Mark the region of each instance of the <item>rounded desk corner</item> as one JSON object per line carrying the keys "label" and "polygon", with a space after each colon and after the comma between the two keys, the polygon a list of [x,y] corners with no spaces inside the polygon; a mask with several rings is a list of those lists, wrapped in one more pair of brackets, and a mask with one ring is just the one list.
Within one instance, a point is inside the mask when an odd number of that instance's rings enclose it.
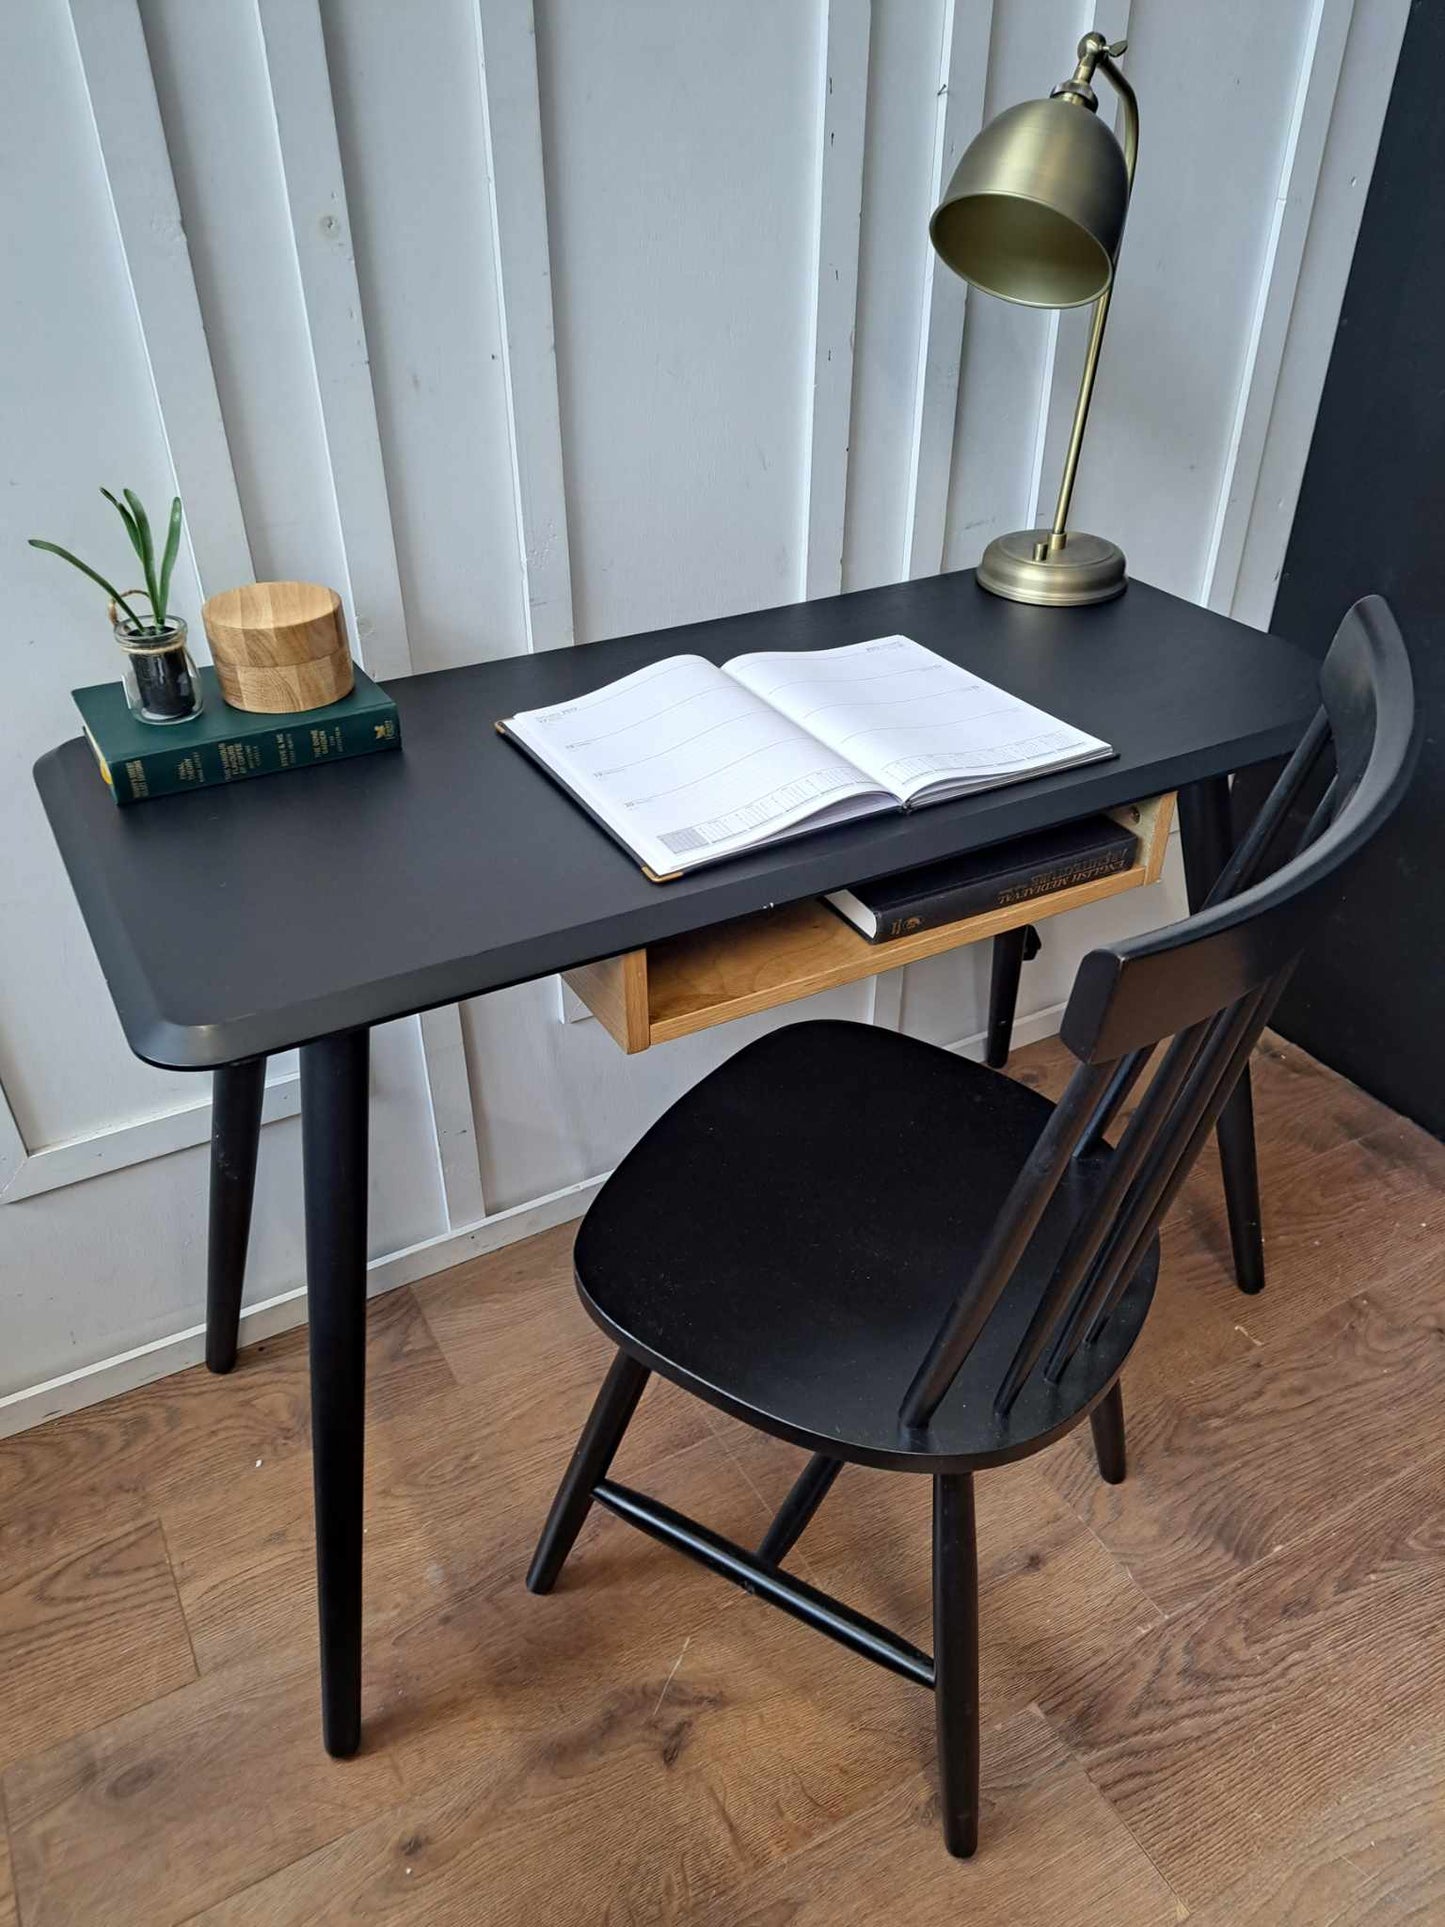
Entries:
{"label": "rounded desk corner", "polygon": [[80,738],[72,738],[55,745],[41,753],[32,764],[32,776],[38,787],[44,788],[43,780],[51,768],[57,764],[70,746],[71,742],[84,740]]}
{"label": "rounded desk corner", "polygon": [[209,1072],[243,1060],[256,1053],[226,1048],[224,1033],[215,1025],[178,1023],[159,1016],[152,1016],[134,1027],[125,1026],[126,1041],[133,1054],[142,1061],[158,1069],[183,1072]]}

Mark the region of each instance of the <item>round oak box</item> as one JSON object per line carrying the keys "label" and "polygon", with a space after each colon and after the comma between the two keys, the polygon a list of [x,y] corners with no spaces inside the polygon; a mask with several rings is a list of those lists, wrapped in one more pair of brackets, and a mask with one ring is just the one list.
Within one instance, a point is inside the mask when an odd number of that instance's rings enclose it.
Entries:
{"label": "round oak box", "polygon": [[252,712],[281,713],[311,710],[337,702],[351,692],[354,680],[340,598],[335,591],[318,584],[289,581],[255,583],[221,592],[204,602],[202,615],[221,692],[229,705]]}

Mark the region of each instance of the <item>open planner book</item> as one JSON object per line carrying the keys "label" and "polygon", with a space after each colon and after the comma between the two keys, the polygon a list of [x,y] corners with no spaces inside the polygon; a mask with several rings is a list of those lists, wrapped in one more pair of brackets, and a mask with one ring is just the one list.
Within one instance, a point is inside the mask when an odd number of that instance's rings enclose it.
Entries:
{"label": "open planner book", "polygon": [[830,650],[744,654],[720,668],[695,655],[670,657],[575,700],[518,714],[498,724],[631,852],[654,882],[781,839],[881,811],[913,808],[1113,755],[1112,747],[995,687],[904,636],[891,636]]}

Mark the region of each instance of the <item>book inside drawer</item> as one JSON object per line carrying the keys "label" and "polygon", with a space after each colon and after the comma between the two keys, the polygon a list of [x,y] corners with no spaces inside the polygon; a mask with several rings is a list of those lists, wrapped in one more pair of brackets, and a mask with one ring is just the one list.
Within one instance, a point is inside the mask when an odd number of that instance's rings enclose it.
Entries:
{"label": "book inside drawer", "polygon": [[1138,846],[1134,863],[1127,869],[924,931],[872,943],[820,899],[808,899],[674,938],[566,973],[566,981],[625,1051],[630,1053],[972,943],[1156,882],[1162,872],[1175,798],[1172,793],[1109,812],[1137,832]]}

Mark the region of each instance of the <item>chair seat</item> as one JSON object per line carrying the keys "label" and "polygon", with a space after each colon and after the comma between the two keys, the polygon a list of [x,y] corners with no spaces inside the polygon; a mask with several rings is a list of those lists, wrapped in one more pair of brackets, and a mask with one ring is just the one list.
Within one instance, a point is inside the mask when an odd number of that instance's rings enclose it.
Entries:
{"label": "chair seat", "polygon": [[1055,1386],[1037,1368],[1004,1420],[993,1411],[995,1393],[1074,1222],[1092,1199],[1112,1152],[1075,1160],[963,1369],[923,1435],[899,1427],[899,1404],[952,1302],[969,1276],[999,1209],[1054,1106],[1016,1081],[935,1046],[872,1026],[824,1020],[787,1026],[746,1047],[673,1105],[620,1164],[585,1216],[574,1248],[578,1290],[593,1318],[627,1352],[722,1410],[807,1448],[856,1462],[926,1472],[968,1469],[1019,1457],[1067,1431],[1108,1389],[1134,1342],[1152,1298],[1158,1263],[1157,1240],[1095,1346],[1083,1347]]}

